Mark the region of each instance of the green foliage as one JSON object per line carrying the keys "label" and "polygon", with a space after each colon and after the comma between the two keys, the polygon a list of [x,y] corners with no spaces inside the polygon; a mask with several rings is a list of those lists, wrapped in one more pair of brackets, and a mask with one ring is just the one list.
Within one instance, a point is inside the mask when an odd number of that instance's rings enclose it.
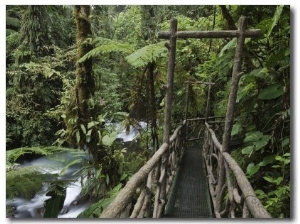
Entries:
{"label": "green foliage", "polygon": [[259,99],[266,100],[275,99],[284,94],[284,92],[282,86],[280,84],[276,83],[277,84],[272,84],[274,85],[269,86],[261,91],[258,96]]}
{"label": "green foliage", "polygon": [[270,35],[273,29],[277,24],[279,20],[284,6],[282,4],[281,6],[277,6],[276,9],[275,13],[273,17],[271,26],[269,28],[267,35],[267,37],[270,37]]}
{"label": "green foliage", "polygon": [[50,146],[48,147],[25,147],[13,149],[6,152],[6,164],[13,163],[15,163],[21,156],[29,154],[35,155],[48,156],[55,154],[53,153],[62,152],[70,149],[59,147],[54,146]]}
{"label": "green foliage", "polygon": [[166,56],[167,48],[164,46],[165,42],[164,40],[163,42],[159,42],[155,44],[151,44],[144,47],[127,56],[126,57],[127,62],[133,66],[136,67],[142,67],[147,65],[149,63],[158,61],[157,60],[157,59],[163,56]]}
{"label": "green foliage", "polygon": [[46,196],[50,196],[50,198],[46,200],[45,201],[44,203],[45,211],[43,215],[43,218],[56,218],[63,207],[65,198],[66,198],[66,189],[65,185],[59,182],[53,182],[50,187],[50,191],[47,192]]}
{"label": "green foliage", "polygon": [[[148,64],[155,61],[154,80],[157,132],[162,134],[163,111],[167,68],[167,51],[162,42],[157,43],[156,35],[158,30],[169,30],[169,19],[175,16],[178,20],[178,30],[218,30],[227,29],[228,22],[218,6],[130,6],[92,6],[91,16],[93,35],[86,41],[93,44],[94,48],[80,59],[79,63],[85,63],[93,57],[93,72],[96,90],[94,95],[88,100],[89,120],[83,125],[77,122],[78,116],[78,109],[75,105],[76,94],[74,77],[76,48],[74,44],[75,31],[71,6],[7,6],[6,42],[7,76],[6,82],[7,122],[7,149],[25,146],[51,145],[56,137],[59,145],[70,146],[70,142],[76,143],[84,142],[87,149],[94,150],[95,161],[82,161],[79,155],[67,164],[61,175],[71,166],[81,163],[85,164],[77,173],[88,179],[82,192],[98,199],[105,194],[104,185],[117,186],[119,182],[124,182],[145,163],[150,153],[146,150],[132,153],[126,152],[123,145],[115,141],[115,131],[103,124],[108,121],[123,122],[128,127],[133,123],[128,116],[116,116],[116,112],[125,111],[131,118],[146,119],[150,127],[150,92]],[[244,48],[242,70],[245,74],[240,81],[236,104],[235,117],[237,121],[231,133],[233,138],[245,136],[243,146],[231,153],[245,172],[260,198],[273,217],[289,217],[290,171],[290,37],[290,6],[256,6],[239,5],[226,6],[234,22],[242,15],[248,16],[248,28],[262,29],[262,36],[257,39],[246,39]],[[225,116],[236,44],[236,40],[221,39],[181,40],[177,39],[176,68],[174,82],[174,101],[172,109],[172,127],[181,122],[184,115],[182,103],[185,102],[185,81],[211,81],[216,83],[212,86],[210,116]],[[203,115],[205,111],[207,87],[200,85],[191,87],[191,94],[189,116],[195,117]],[[13,171],[16,167],[15,162],[19,155],[31,153],[29,149],[23,149],[8,156],[7,171]],[[142,148],[148,148],[152,131],[148,130],[140,137]],[[85,217],[97,217],[104,206],[98,204]],[[50,155],[40,149],[36,149],[40,154]],[[70,125],[71,131],[65,131],[65,125]],[[34,58],[33,52],[40,56]]]}
{"label": "green foliage", "polygon": [[25,167],[23,168],[19,168],[11,170],[6,173],[6,198],[8,199],[12,199],[16,197],[21,197],[26,199],[30,199],[33,198],[36,193],[41,190],[44,182],[47,181],[52,178],[52,174],[45,174],[41,173],[37,167]]}
{"label": "green foliage", "polygon": [[117,41],[107,39],[103,38],[98,38],[94,40],[96,47],[90,51],[77,61],[80,63],[83,62],[88,59],[94,57],[92,58],[102,55],[100,54],[105,54],[113,52],[124,53],[132,53],[133,49],[132,50],[132,45],[128,44],[124,44]]}
{"label": "green foliage", "polygon": [[76,217],[78,218],[99,218],[99,217],[103,210],[107,208],[109,205],[115,198],[121,189],[122,188],[122,184],[118,184],[118,185],[114,187],[111,191],[107,192],[107,197],[93,204],[83,212]]}

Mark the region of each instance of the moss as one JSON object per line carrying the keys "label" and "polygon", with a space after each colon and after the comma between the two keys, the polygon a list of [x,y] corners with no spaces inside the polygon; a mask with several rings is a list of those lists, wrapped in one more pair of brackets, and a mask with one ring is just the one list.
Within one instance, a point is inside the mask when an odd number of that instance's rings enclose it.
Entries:
{"label": "moss", "polygon": [[16,169],[8,172],[6,175],[6,198],[22,197],[23,198],[28,199],[33,198],[36,193],[42,189],[43,183],[47,180],[49,180],[52,175],[50,174],[43,174],[38,171],[35,168],[31,167],[26,167],[24,168]]}

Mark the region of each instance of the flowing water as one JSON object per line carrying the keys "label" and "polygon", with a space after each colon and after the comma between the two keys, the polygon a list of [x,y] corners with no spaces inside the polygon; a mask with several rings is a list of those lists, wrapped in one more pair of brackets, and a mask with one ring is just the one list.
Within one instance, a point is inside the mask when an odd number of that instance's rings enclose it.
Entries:
{"label": "flowing water", "polygon": [[[80,165],[77,164],[69,167],[64,175],[59,179],[74,179],[74,183],[67,187],[66,196],[64,203],[64,208],[68,209],[63,212],[65,214],[59,214],[58,218],[75,218],[82,212],[90,206],[91,202],[86,202],[75,204],[71,203],[77,199],[79,195],[81,190],[81,186],[79,177],[72,176],[73,172],[79,169]],[[15,198],[12,200],[7,200],[5,204],[14,206],[14,218],[42,218],[42,214],[44,205],[44,201],[51,197],[46,196],[47,190],[47,185],[45,184],[41,190],[36,194],[34,198],[27,200],[23,198]],[[42,172],[46,172],[54,174],[56,173],[60,173],[65,165],[72,161],[73,157],[71,153],[66,152],[60,153],[53,159],[46,157],[42,157],[29,161],[23,161],[19,167],[34,166],[39,167]],[[125,130],[119,131],[118,138],[124,142],[128,142],[133,141],[135,137],[139,134],[138,130],[130,126],[130,132],[127,135]],[[140,121],[140,125],[143,129],[146,127],[146,123]],[[88,157],[88,153],[86,153],[86,157]]]}

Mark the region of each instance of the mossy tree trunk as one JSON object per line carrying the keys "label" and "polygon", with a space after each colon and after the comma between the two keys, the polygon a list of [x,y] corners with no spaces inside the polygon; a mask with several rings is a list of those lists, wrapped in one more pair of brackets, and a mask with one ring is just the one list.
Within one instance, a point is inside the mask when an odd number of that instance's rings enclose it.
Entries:
{"label": "mossy tree trunk", "polygon": [[[81,63],[77,61],[92,49],[91,38],[92,33],[91,30],[91,24],[89,19],[91,7],[89,6],[74,6],[74,16],[76,21],[77,31],[76,37],[77,47],[77,53],[76,60],[77,58],[76,69],[76,84],[75,88],[76,94],[76,100],[78,113],[78,127],[82,124],[86,126],[89,121],[88,101],[91,95],[93,95],[95,86],[93,77],[92,72],[92,58],[90,58]],[[80,140],[79,147],[82,147],[83,141]]]}
{"label": "mossy tree trunk", "polygon": [[[149,89],[149,96],[148,96],[150,100],[149,105],[150,109],[149,114],[151,131],[152,145],[153,150],[155,151],[159,148],[157,128],[158,130],[157,123],[157,115],[155,91],[155,69],[156,65],[154,61],[149,63],[148,62],[147,69],[147,89]],[[142,16],[141,28],[144,39],[146,42],[155,43],[156,39],[155,35],[156,33],[156,26],[155,11],[157,10],[156,6],[141,6]]]}

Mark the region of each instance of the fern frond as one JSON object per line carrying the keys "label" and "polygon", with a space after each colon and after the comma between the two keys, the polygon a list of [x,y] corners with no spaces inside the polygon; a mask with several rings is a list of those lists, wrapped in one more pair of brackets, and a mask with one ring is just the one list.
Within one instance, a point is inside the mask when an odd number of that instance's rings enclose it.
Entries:
{"label": "fern frond", "polygon": [[66,148],[51,146],[49,147],[25,147],[13,149],[6,152],[6,163],[13,163],[21,156],[27,154],[33,154],[45,156],[51,155],[56,152],[68,151],[71,149]]}
{"label": "fern frond", "polygon": [[165,46],[164,47],[165,41],[163,41],[155,44],[151,44],[144,47],[127,56],[126,59],[128,63],[135,67],[142,67],[153,61],[155,62],[162,54],[167,52],[167,50]]}
{"label": "fern frond", "polygon": [[8,16],[6,16],[6,26],[11,26],[16,28],[20,28],[21,24],[20,19],[14,17]]}
{"label": "fern frond", "polygon": [[29,167],[19,168],[6,173],[6,197],[8,198],[21,197],[27,199],[29,199],[33,197],[37,192],[41,190],[42,187],[44,182],[52,178],[54,176],[51,174],[44,174],[37,170],[40,168],[31,166]]}
{"label": "fern frond", "polygon": [[102,43],[100,43],[100,45],[90,51],[77,61],[80,63],[81,63],[90,58],[98,56],[102,54],[114,52],[126,53],[127,54],[132,53],[134,50],[133,45],[129,44],[126,44],[111,40],[107,39]]}

